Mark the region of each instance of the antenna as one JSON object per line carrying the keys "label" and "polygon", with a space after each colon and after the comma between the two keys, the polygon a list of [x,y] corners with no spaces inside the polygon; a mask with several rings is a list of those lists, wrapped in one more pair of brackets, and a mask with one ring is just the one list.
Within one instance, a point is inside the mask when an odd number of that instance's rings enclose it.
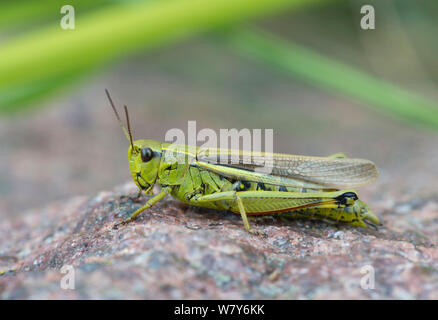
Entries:
{"label": "antenna", "polygon": [[119,123],[120,126],[124,133],[126,138],[127,138],[128,142],[130,142],[133,152],[135,152],[132,135],[131,133],[127,107],[125,106],[126,119],[127,117],[128,131],[126,128],[123,124],[115,106],[111,97],[107,89],[105,89],[105,91],[111,106]]}
{"label": "antenna", "polygon": [[124,107],[126,118],[128,128],[128,132],[132,149],[133,152],[135,152],[133,141],[133,138],[130,126],[129,116],[128,113],[128,109],[126,105],[124,105]]}

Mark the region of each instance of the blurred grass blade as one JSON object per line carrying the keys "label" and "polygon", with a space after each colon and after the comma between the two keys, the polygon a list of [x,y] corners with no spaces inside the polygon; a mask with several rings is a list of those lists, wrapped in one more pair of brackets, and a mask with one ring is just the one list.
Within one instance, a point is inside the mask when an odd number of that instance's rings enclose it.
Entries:
{"label": "blurred grass blade", "polygon": [[275,67],[294,77],[298,77],[317,87],[340,94],[341,96],[353,98],[366,103],[366,105],[390,115],[399,117],[414,124],[432,127],[438,130],[438,105],[430,100],[389,83],[366,73],[296,44],[291,43],[255,28],[242,28],[226,34],[225,39],[239,52]]}
{"label": "blurred grass blade", "polygon": [[[67,31],[60,28],[59,23],[27,34],[5,43],[0,48],[0,93],[10,87],[17,89],[21,85],[29,85],[32,81],[36,83],[74,72],[79,69],[95,68],[140,48],[149,48],[173,42],[184,37],[216,27],[277,11],[286,7],[291,8],[318,2],[326,2],[331,0],[174,0],[161,1],[124,2],[81,17],[77,8],[76,29]],[[10,106],[0,105],[0,111],[13,110]]]}

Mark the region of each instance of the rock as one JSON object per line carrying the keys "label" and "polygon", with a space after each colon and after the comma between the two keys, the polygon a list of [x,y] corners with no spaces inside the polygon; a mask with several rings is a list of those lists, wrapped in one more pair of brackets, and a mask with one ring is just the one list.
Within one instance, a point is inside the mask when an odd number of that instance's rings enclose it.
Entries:
{"label": "rock", "polygon": [[322,221],[296,221],[286,222],[278,218],[251,221],[254,227],[266,232],[268,237],[250,235],[244,229],[239,216],[232,213],[188,207],[170,198],[165,199],[128,225],[113,229],[114,223],[126,217],[143,204],[146,198],[136,203],[132,198],[136,193],[135,185],[129,183],[109,192],[101,192],[95,198],[77,197],[63,203],[54,203],[42,209],[32,211],[0,225],[0,298],[5,299],[346,299],[438,299],[438,256],[437,239],[438,199],[422,199],[421,205],[406,203],[396,209],[388,206],[388,200],[374,208],[386,225],[377,231],[332,225]]}

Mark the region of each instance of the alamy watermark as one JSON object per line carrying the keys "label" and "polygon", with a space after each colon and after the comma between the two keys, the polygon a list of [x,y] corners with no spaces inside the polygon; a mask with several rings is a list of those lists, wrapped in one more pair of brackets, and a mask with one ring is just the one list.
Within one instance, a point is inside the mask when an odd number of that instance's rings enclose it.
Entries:
{"label": "alamy watermark", "polygon": [[361,274],[363,274],[360,281],[360,285],[362,289],[367,290],[373,290],[375,287],[375,271],[373,266],[371,265],[364,265],[360,270]]}
{"label": "alamy watermark", "polygon": [[[61,28],[65,30],[75,30],[75,8],[71,5],[66,4],[61,7],[60,12],[62,15],[60,23]],[[366,4],[361,7],[360,12],[363,15],[360,21],[360,25],[363,30],[375,30],[375,10],[372,5]]]}
{"label": "alamy watermark", "polygon": [[60,25],[62,29],[67,30],[74,30],[75,28],[75,10],[73,6],[71,5],[65,5],[61,7],[60,12],[63,16],[61,18]]}
{"label": "alamy watermark", "polygon": [[75,270],[73,266],[71,265],[62,265],[64,266],[60,270],[62,274],[66,274],[61,278],[60,283],[60,285],[61,289],[66,290],[74,290],[75,288]]}
{"label": "alamy watermark", "polygon": [[[188,121],[187,136],[182,129],[174,128],[167,131],[165,137],[165,141],[171,143],[170,149],[173,148],[175,157],[184,156],[185,152],[177,152],[187,145],[192,146],[202,143],[199,147],[199,156],[206,157],[215,162],[222,164],[247,164],[254,165],[254,171],[260,173],[271,174],[273,166],[273,129],[249,129],[245,128],[240,130],[236,129],[220,129],[218,134],[213,129],[205,128],[197,132],[196,125],[196,121]],[[174,159],[177,161],[185,159]],[[265,147],[262,152],[262,145]],[[262,137],[264,134],[264,144]],[[218,148],[222,151],[217,152]]]}
{"label": "alamy watermark", "polygon": [[361,8],[360,13],[363,14],[362,19],[361,17],[360,25],[363,30],[374,30],[375,28],[375,10],[373,6],[371,5],[363,5]]}

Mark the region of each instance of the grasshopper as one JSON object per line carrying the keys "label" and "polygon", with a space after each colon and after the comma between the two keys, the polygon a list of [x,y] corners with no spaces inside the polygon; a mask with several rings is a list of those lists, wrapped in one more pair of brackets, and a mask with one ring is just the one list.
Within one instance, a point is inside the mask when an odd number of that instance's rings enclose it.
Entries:
{"label": "grasshopper", "polygon": [[[272,167],[270,173],[264,173],[257,170],[257,159],[266,158],[267,153],[206,148],[183,145],[177,146],[152,140],[134,140],[131,131],[127,107],[124,106],[128,129],[124,126],[108,91],[105,90],[111,106],[122,129],[130,145],[128,155],[131,175],[139,190],[139,195],[151,193],[155,184],[161,185],[161,192],[148,200],[144,206],[137,210],[128,218],[113,227],[128,223],[168,195],[190,205],[221,210],[227,210],[240,214],[245,228],[250,234],[265,234],[250,227],[247,215],[267,215],[277,213],[283,216],[321,219],[363,227],[380,225],[380,221],[372,212],[368,205],[361,201],[353,188],[367,184],[379,177],[375,164],[368,160],[347,158],[342,152],[326,157],[316,157],[273,153],[269,155]],[[224,156],[239,155],[237,163],[227,164],[221,163],[218,158]]]}

